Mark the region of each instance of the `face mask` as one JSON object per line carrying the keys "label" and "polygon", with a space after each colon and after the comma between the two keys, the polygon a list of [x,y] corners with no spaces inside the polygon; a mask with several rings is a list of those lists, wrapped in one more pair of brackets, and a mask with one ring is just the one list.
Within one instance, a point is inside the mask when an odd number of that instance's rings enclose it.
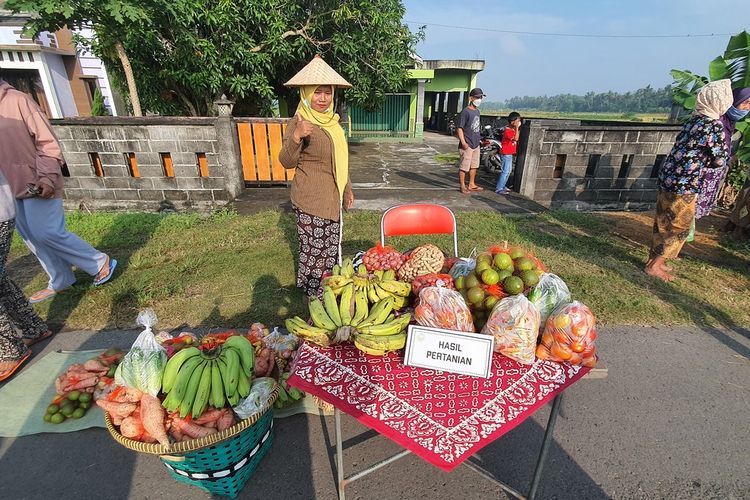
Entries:
{"label": "face mask", "polygon": [[735,121],[739,121],[745,118],[750,110],[740,110],[732,106],[727,110],[726,115],[730,120]]}
{"label": "face mask", "polygon": [[472,103],[475,107],[479,107],[481,105],[482,99],[476,99],[472,101]]}

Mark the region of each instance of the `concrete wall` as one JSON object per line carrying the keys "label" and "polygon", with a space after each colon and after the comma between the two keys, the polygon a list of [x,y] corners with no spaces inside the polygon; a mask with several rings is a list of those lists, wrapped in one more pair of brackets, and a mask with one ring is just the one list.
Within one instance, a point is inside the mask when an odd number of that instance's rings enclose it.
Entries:
{"label": "concrete wall", "polygon": [[624,124],[589,124],[576,121],[529,120],[523,125],[515,177],[520,180],[516,189],[522,194],[546,206],[576,210],[608,210],[647,209],[653,207],[657,195],[656,176],[659,164],[668,154],[681,127],[672,125]]}
{"label": "concrete wall", "polygon": [[[224,204],[238,195],[243,186],[237,145],[235,124],[228,118],[121,118],[54,119],[53,125],[62,145],[69,175],[65,185],[65,199],[67,208],[74,208],[84,202],[91,208],[109,210],[127,209],[140,210],[156,210],[166,201],[181,209],[209,210]],[[200,176],[197,153],[204,154],[208,167],[208,176]],[[174,176],[170,178],[165,172],[162,153],[168,153],[171,159]],[[137,163],[138,176],[134,176],[129,167],[128,156],[132,152]],[[92,155],[98,155],[104,176],[96,175]]]}

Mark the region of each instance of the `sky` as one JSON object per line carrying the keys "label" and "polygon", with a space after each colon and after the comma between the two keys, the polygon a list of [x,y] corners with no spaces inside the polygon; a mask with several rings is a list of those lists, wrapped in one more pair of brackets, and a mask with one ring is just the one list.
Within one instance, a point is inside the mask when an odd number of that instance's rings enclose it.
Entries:
{"label": "sky", "polygon": [[[734,34],[750,29],[750,0],[538,0],[514,2],[505,0],[464,1],[432,0],[402,0],[407,10],[404,19],[413,32],[422,24],[427,24],[425,40],[417,45],[417,54],[424,59],[485,59],[485,69],[478,74],[478,84],[485,92],[487,101],[502,101],[513,96],[616,91],[623,92],[648,86],[663,87],[671,83],[670,69],[686,69],[707,76],[709,62],[724,52],[730,36],[679,38],[591,38],[511,34],[477,30],[482,29],[593,35],[661,35]],[[464,27],[474,29],[457,29],[430,25],[429,23]]]}

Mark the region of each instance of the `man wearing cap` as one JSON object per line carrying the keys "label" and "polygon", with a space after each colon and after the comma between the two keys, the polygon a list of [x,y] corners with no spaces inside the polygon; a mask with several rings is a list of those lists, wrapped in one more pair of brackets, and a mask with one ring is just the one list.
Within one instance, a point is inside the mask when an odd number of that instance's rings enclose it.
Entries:
{"label": "man wearing cap", "polygon": [[[459,140],[459,180],[461,193],[469,194],[473,191],[483,191],[483,189],[475,184],[475,180],[480,161],[480,113],[478,109],[484,95],[481,88],[475,88],[470,91],[469,98],[469,105],[461,111],[458,119],[457,132]],[[470,173],[468,187],[466,185],[466,172]]]}

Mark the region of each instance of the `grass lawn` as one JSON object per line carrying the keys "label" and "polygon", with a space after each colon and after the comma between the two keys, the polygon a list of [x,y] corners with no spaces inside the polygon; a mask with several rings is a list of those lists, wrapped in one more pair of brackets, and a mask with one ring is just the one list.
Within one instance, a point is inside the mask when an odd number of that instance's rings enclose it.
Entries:
{"label": "grass lawn", "polygon": [[[79,285],[36,307],[50,323],[72,329],[132,328],[139,308],[154,307],[163,329],[184,325],[195,327],[246,327],[256,320],[278,326],[286,315],[302,314],[301,295],[295,287],[296,231],[292,215],[269,210],[253,216],[241,216],[225,211],[209,217],[190,215],[75,213],[68,214],[69,228],[122,262],[114,281],[94,289],[87,274],[79,273]],[[532,218],[508,218],[494,212],[458,213],[460,253],[465,256],[476,246],[479,250],[503,240],[528,247],[568,283],[575,298],[588,304],[601,322],[611,324],[694,324],[733,327],[750,325],[750,278],[744,267],[750,258],[750,247],[737,245],[720,247],[700,239],[684,250],[684,259],[674,265],[680,281],[667,285],[641,272],[647,253],[649,216],[645,214],[627,220],[645,235],[639,240],[619,234],[623,226],[606,214],[596,215],[554,211]],[[344,255],[371,247],[379,237],[379,212],[356,211],[345,215]],[[46,276],[20,240],[15,238],[8,267],[12,277],[28,294],[46,285]],[[434,241],[446,250],[452,247],[448,236],[393,239],[393,243],[402,250],[421,242]],[[703,246],[713,245],[709,253]]]}

